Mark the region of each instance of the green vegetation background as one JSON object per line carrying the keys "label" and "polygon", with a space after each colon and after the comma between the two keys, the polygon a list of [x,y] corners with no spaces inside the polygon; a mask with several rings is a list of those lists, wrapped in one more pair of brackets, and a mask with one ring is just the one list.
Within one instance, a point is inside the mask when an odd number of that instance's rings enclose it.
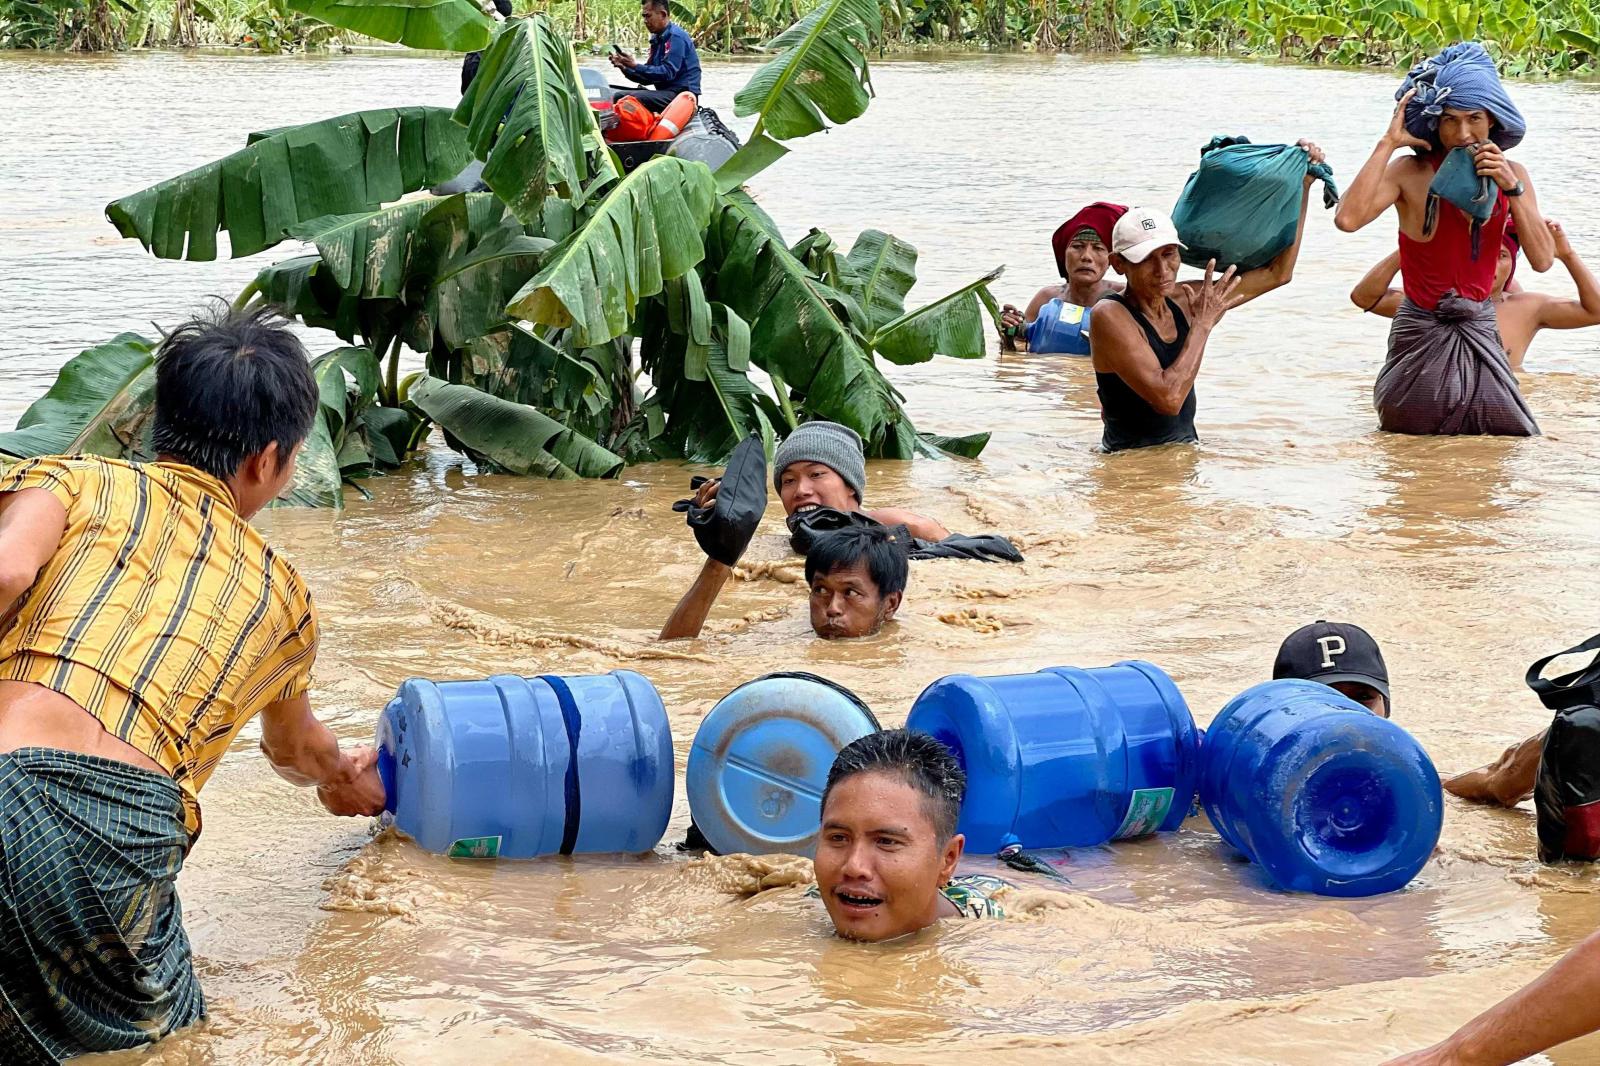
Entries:
{"label": "green vegetation background", "polygon": [[[1482,39],[1509,76],[1600,74],[1600,7],[1587,0],[1490,0],[1464,3],[1440,0],[886,0],[881,4],[889,49],[966,47],[987,49],[1094,50],[1168,49],[1349,65],[1402,66],[1458,40]],[[292,11],[283,0],[0,0],[0,47],[97,51],[144,47],[238,46],[272,52],[322,49],[372,43]],[[738,53],[754,49],[814,7],[818,0],[675,0],[678,16],[708,53]],[[578,45],[641,45],[643,36],[635,0],[516,0],[519,15],[541,10]]]}

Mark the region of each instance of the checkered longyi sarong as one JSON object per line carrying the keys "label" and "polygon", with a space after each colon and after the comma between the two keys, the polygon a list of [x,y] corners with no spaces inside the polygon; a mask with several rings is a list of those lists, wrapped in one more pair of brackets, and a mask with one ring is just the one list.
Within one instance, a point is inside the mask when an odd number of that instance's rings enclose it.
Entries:
{"label": "checkered longyi sarong", "polygon": [[1447,292],[1433,311],[1425,310],[1406,299],[1395,316],[1389,336],[1387,360],[1374,386],[1374,403],[1383,431],[1427,435],[1536,435],[1540,432],[1517,384],[1499,335],[1495,307],[1490,301],[1475,302]]}
{"label": "checkered longyi sarong", "polygon": [[108,759],[45,748],[26,748],[0,755],[0,1061],[19,1066],[54,1063],[77,1054],[139,1047],[204,1018],[204,1002],[193,968],[175,883],[188,847],[179,788],[167,777]]}

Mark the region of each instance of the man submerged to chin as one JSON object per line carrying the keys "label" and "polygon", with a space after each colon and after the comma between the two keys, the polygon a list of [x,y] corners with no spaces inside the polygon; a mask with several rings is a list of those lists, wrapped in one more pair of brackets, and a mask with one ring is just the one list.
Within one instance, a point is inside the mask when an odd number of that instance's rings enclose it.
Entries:
{"label": "man submerged to chin", "polygon": [[955,830],[965,789],[965,775],[948,748],[931,736],[900,729],[869,734],[844,747],[831,768],[821,802],[821,828],[815,860],[816,885],[811,893],[820,896],[839,936],[862,941],[882,941],[909,935],[946,918],[1004,917],[1004,911],[990,894],[1008,883],[990,876],[955,876],[966,838]]}
{"label": "man submerged to chin", "polygon": [[906,542],[910,537],[903,527],[849,527],[818,536],[807,554],[805,566],[811,626],[818,637],[831,640],[872,636],[893,618],[900,605],[908,582],[909,570]]}

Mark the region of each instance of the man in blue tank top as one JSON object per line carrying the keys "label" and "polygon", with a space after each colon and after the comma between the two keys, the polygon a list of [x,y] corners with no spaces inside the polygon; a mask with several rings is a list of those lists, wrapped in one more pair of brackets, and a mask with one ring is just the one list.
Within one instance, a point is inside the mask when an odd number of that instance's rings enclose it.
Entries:
{"label": "man in blue tank top", "polygon": [[618,91],[617,96],[632,95],[652,111],[661,112],[683,91],[691,92],[698,98],[701,94],[701,65],[694,43],[686,31],[671,19],[670,0],[643,0],[641,7],[643,21],[650,34],[650,49],[646,61],[641,64],[629,53],[614,50],[609,61],[630,81],[654,86],[650,89]]}

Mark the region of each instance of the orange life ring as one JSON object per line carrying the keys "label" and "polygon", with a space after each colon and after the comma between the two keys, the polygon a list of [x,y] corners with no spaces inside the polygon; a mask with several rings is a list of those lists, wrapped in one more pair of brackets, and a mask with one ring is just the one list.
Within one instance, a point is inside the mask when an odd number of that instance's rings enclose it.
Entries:
{"label": "orange life ring", "polygon": [[669,140],[675,138],[695,115],[697,110],[697,101],[693,92],[685,91],[679,94],[660,115],[649,135],[649,140]]}

